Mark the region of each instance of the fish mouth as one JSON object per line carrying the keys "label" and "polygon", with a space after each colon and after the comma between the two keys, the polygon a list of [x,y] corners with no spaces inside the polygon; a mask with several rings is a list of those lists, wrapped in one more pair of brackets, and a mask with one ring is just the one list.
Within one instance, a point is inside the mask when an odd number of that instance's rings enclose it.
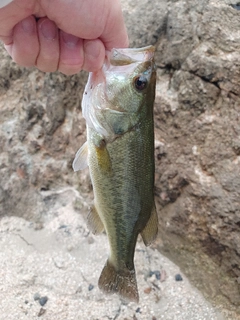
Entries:
{"label": "fish mouth", "polygon": [[138,48],[131,48],[117,49],[115,48],[110,51],[112,52],[107,52],[107,57],[111,65],[116,66],[122,66],[127,65],[138,62],[152,61],[154,59],[155,47],[153,46],[146,46],[148,47]]}
{"label": "fish mouth", "polygon": [[105,61],[102,68],[98,72],[90,73],[89,83],[91,83],[91,88],[89,85],[87,86],[90,90],[98,85],[98,84],[106,82],[106,74],[109,72],[116,72],[122,73],[129,74],[135,69],[137,65],[141,64],[145,69],[151,70],[151,72],[156,71],[156,66],[154,61],[155,47],[151,45],[141,48],[123,48],[118,49],[114,48],[110,51],[107,51],[106,54]]}
{"label": "fish mouth", "polygon": [[115,86],[109,86],[108,90],[105,88],[113,81],[119,81],[119,83],[128,83],[130,86],[133,82],[128,80],[133,74],[142,75],[149,81],[151,81],[151,86],[155,86],[156,76],[156,66],[154,60],[155,46],[149,46],[141,48],[134,48],[114,49],[106,52],[105,61],[101,69],[96,72],[90,73],[82,101],[82,109],[83,115],[87,122],[88,126],[95,129],[99,133],[105,137],[109,137],[109,132],[104,127],[98,117],[101,113],[103,109],[112,109],[112,113],[120,112],[122,115],[125,111],[119,108],[119,106],[114,106],[108,101],[112,101]]}

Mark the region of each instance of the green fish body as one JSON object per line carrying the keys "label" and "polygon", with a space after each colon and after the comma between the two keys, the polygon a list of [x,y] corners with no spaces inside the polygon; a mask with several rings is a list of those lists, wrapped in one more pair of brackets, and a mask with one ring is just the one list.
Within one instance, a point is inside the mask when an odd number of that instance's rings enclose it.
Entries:
{"label": "green fish body", "polygon": [[154,59],[154,47],[150,46],[142,49],[114,49],[107,55],[105,63],[101,71],[90,74],[83,100],[83,114],[87,123],[87,141],[77,153],[73,165],[75,171],[84,169],[88,164],[94,193],[94,205],[90,211],[88,218],[88,225],[91,231],[95,234],[106,231],[110,247],[110,254],[99,279],[99,288],[106,293],[118,293],[124,300],[137,302],[139,299],[134,266],[134,254],[137,238],[140,233],[146,246],[152,243],[156,237],[158,223],[154,200],[154,137],[153,108],[155,93],[156,73]]}

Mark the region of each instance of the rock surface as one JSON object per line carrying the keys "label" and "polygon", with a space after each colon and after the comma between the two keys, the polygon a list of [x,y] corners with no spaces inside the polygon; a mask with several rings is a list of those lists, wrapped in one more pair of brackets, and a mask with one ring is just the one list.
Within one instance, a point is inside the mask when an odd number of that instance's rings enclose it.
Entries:
{"label": "rock surface", "polygon": [[[240,306],[240,194],[240,155],[239,151],[240,133],[240,40],[239,36],[240,12],[220,1],[203,1],[196,6],[194,1],[185,2],[179,1],[171,5],[168,15],[166,33],[159,43],[157,60],[161,70],[158,85],[158,96],[156,104],[156,136],[159,146],[156,183],[161,218],[160,221],[165,247],[174,248],[176,253],[180,248],[179,243],[183,246],[183,251],[197,251],[198,257],[196,267],[203,265],[206,254],[214,261],[216,270],[211,278],[211,283],[215,283],[215,289],[206,287],[207,294],[221,300],[220,295],[226,296],[233,305]],[[179,30],[184,30],[184,35],[174,32],[176,22]],[[212,273],[211,267],[207,267],[205,272]]]}
{"label": "rock surface", "polygon": [[[177,263],[196,286],[203,291],[208,298],[230,310],[240,311],[240,134],[240,11],[236,9],[237,2],[224,0],[178,0],[161,1],[144,0],[138,1],[122,0],[123,8],[132,47],[156,44],[157,50],[156,58],[158,69],[158,77],[155,109],[156,135],[156,196],[159,214],[160,238],[158,248]],[[51,193],[47,197],[43,192],[60,189],[70,186],[74,188],[82,195],[75,203],[75,207],[83,211],[92,198],[90,179],[86,172],[74,174],[71,165],[75,153],[85,140],[85,124],[81,114],[80,102],[87,75],[83,73],[68,78],[58,73],[46,74],[34,69],[26,69],[16,66],[2,49],[0,53],[1,66],[0,71],[0,217],[17,216],[44,226],[48,217],[51,221],[56,204],[65,206],[64,199]]]}

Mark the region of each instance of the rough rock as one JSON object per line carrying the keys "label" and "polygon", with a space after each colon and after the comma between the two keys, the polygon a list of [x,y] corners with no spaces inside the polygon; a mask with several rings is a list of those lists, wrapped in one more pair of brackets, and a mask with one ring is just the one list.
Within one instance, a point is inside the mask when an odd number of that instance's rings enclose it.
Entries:
{"label": "rough rock", "polygon": [[[157,91],[155,109],[156,139],[156,195],[160,228],[160,238],[158,248],[177,263],[196,286],[203,291],[208,298],[225,307],[240,312],[240,123],[240,12],[236,1],[218,0],[168,0],[144,0],[138,1],[122,0],[123,8],[130,39],[131,46],[142,46],[153,44],[157,47],[156,59],[158,70]],[[90,179],[86,172],[75,174],[70,167],[75,153],[85,140],[85,125],[80,109],[81,98],[87,75],[83,73],[70,77],[63,76],[59,73],[45,74],[34,69],[27,69],[16,66],[1,48],[0,55],[0,177],[0,216],[18,216],[38,224],[40,229],[49,214],[60,203],[64,207],[64,200],[51,194],[47,197],[44,192],[72,186],[81,194],[82,198],[75,201],[75,209],[81,209],[85,214],[85,207],[92,199]]]}
{"label": "rough rock", "polygon": [[[239,147],[240,127],[239,123],[240,101],[240,40],[239,35],[240,13],[229,5],[220,1],[203,1],[197,5],[195,1],[172,3],[168,15],[166,33],[159,42],[157,60],[160,67],[156,108],[156,138],[159,144],[157,155],[156,193],[159,195],[158,200],[164,250],[168,247],[173,249],[178,256],[177,261],[183,260],[176,251],[196,251],[198,258],[194,253],[188,262],[192,261],[192,271],[204,263],[206,256],[210,257],[216,266],[213,274],[212,267],[204,267],[204,271],[212,275],[209,279],[213,284],[214,289],[205,284],[205,290],[208,295],[222,301],[221,295],[227,297],[233,305],[240,307],[240,289],[239,285],[240,267],[240,166]],[[177,20],[178,30],[185,30],[180,39],[179,34],[173,32]],[[194,277],[201,278],[202,270],[193,273]],[[186,261],[180,263],[186,265]]]}
{"label": "rough rock", "polygon": [[[85,125],[81,115],[80,105],[83,89],[88,75],[83,73],[71,77],[67,77],[59,73],[45,74],[34,69],[30,70],[18,67],[10,60],[5,51],[1,50],[0,57],[1,63],[0,78],[1,87],[0,114],[1,133],[0,138],[1,151],[0,156],[1,179],[0,192],[0,215],[15,215],[28,218],[40,219],[42,214],[47,210],[47,206],[39,191],[65,184],[75,184],[81,188],[81,183],[71,169],[72,160],[76,151],[84,140]],[[88,190],[89,182],[85,184],[83,179],[83,189]]]}

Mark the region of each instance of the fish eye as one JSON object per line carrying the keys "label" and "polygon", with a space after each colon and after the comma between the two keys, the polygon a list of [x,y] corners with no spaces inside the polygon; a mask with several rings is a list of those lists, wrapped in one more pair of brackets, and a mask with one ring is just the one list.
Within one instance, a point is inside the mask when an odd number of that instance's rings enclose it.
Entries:
{"label": "fish eye", "polygon": [[142,75],[138,76],[137,76],[134,81],[134,84],[135,88],[139,91],[143,91],[147,86],[147,82],[148,84],[147,78]]}

